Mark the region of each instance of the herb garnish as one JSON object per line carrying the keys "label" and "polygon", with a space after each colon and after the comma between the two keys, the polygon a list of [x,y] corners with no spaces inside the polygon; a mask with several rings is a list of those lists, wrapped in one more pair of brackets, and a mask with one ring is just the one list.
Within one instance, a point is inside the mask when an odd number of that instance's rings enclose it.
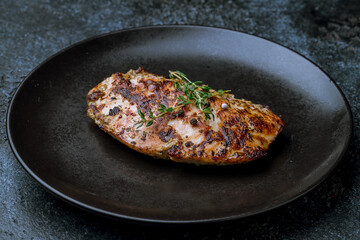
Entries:
{"label": "herb garnish", "polygon": [[212,111],[210,104],[207,99],[214,96],[220,96],[226,93],[231,91],[219,89],[221,90],[216,91],[205,85],[200,81],[193,82],[189,80],[185,74],[179,71],[170,71],[169,77],[174,81],[174,87],[183,92],[185,94],[180,96],[176,99],[179,100],[173,107],[167,107],[160,103],[159,114],[155,116],[153,112],[149,109],[149,119],[146,118],[144,113],[138,107],[138,113],[141,118],[141,121],[137,122],[134,126],[138,125],[137,129],[141,127],[145,124],[146,128],[147,127],[151,126],[157,118],[171,112],[184,106],[192,103],[204,113],[206,119],[214,119],[215,117]]}

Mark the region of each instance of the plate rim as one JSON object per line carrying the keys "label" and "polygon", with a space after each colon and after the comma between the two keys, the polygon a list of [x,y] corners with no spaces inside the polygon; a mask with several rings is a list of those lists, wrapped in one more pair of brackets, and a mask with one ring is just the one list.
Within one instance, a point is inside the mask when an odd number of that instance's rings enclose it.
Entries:
{"label": "plate rim", "polygon": [[[13,94],[9,103],[6,114],[6,133],[9,144],[14,155],[17,160],[27,173],[49,192],[59,198],[70,204],[79,208],[99,215],[129,222],[141,223],[168,224],[189,224],[210,223],[228,221],[258,215],[267,212],[285,205],[305,195],[309,192],[313,190],[323,182],[332,174],[336,168],[344,159],[349,150],[350,144],[353,137],[353,114],[349,103],[345,95],[333,78],[321,67],[315,62],[304,55],[288,47],[273,40],[253,34],[242,31],[221,27],[206,26],[202,25],[180,24],[168,24],[166,25],[150,25],[123,29],[100,34],[89,37],[69,45],[46,58],[31,71],[26,76],[21,82]],[[11,133],[10,122],[10,116],[13,109],[14,101],[21,90],[32,74],[56,57],[73,48],[88,42],[108,36],[126,32],[146,30],[155,28],[160,29],[169,29],[173,28],[219,30],[232,32],[238,35],[238,33],[262,39],[276,45],[283,47],[301,57],[315,66],[325,75],[336,88],[345,104],[349,118],[349,133],[347,134],[345,146],[333,165],[323,176],[313,183],[306,189],[285,201],[280,202],[258,210],[245,213],[222,217],[206,218],[191,220],[181,220],[157,219],[142,217],[136,217],[104,210],[79,201],[63,193],[52,187],[34,173],[26,164],[16,149]]]}

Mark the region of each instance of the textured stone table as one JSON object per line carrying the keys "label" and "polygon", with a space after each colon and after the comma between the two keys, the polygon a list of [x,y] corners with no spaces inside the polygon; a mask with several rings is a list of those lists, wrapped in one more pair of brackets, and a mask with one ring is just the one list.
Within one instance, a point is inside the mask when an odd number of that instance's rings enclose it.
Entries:
{"label": "textured stone table", "polygon": [[[0,239],[198,239],[360,239],[360,126],[360,4],[358,0],[346,1],[335,0],[323,1],[288,0],[264,1],[259,0],[247,1],[72,1],[37,1],[14,0],[0,2],[0,187]],[[5,118],[7,107],[12,95],[19,84],[29,72],[48,57],[71,44],[95,35],[128,28],[163,24],[191,24],[222,27],[246,32],[267,38],[289,47],[308,57],[330,74],[341,88],[349,101],[354,115],[354,138],[346,159],[324,183],[303,197],[291,203],[272,211],[252,217],[235,221],[206,225],[175,227],[143,226],[116,221],[97,216],[74,207],[53,196],[28,175],[16,160],[9,146],[6,135]]]}

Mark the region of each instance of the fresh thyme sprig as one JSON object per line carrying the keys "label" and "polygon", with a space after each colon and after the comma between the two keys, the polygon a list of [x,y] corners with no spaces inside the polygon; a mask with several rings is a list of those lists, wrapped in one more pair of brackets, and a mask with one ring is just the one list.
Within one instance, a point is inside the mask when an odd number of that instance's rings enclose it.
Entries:
{"label": "fresh thyme sprig", "polygon": [[180,95],[177,99],[178,101],[174,107],[167,107],[160,103],[159,114],[155,116],[151,110],[149,110],[149,119],[146,118],[144,113],[138,107],[138,113],[141,118],[141,121],[137,122],[134,126],[138,125],[137,129],[141,127],[145,124],[146,128],[147,127],[151,126],[157,118],[172,112],[177,109],[181,108],[186,105],[193,103],[197,107],[204,113],[206,119],[216,119],[212,111],[210,104],[207,99],[214,96],[220,96],[226,93],[231,91],[219,89],[221,90],[216,91],[212,89],[208,86],[203,84],[203,82],[199,81],[193,82],[189,80],[185,74],[179,71],[170,71],[169,77],[174,81],[174,87],[183,92],[185,95]]}

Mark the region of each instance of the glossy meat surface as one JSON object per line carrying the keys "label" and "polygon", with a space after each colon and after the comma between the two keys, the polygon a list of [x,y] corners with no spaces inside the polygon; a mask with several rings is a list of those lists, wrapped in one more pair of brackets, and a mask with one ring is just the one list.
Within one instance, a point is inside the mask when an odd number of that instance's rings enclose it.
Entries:
{"label": "glossy meat surface", "polygon": [[88,116],[93,119],[100,128],[129,147],[142,153],[158,158],[170,159],[177,162],[194,163],[200,165],[204,164],[223,165],[247,162],[264,156],[269,146],[284,127],[284,121],[267,107],[244,100],[237,99],[231,94],[226,93],[221,96],[215,96],[208,98],[215,119],[206,119],[202,111],[193,104],[189,104],[157,118],[150,127],[136,125],[141,119],[137,109],[140,109],[148,119],[151,110],[156,116],[160,113],[158,109],[161,104],[167,107],[175,107],[179,100],[178,97],[185,93],[174,87],[174,80],[149,73],[141,68],[137,70],[131,70],[125,74],[115,73],[90,90],[87,96],[88,107],[87,112]]}

